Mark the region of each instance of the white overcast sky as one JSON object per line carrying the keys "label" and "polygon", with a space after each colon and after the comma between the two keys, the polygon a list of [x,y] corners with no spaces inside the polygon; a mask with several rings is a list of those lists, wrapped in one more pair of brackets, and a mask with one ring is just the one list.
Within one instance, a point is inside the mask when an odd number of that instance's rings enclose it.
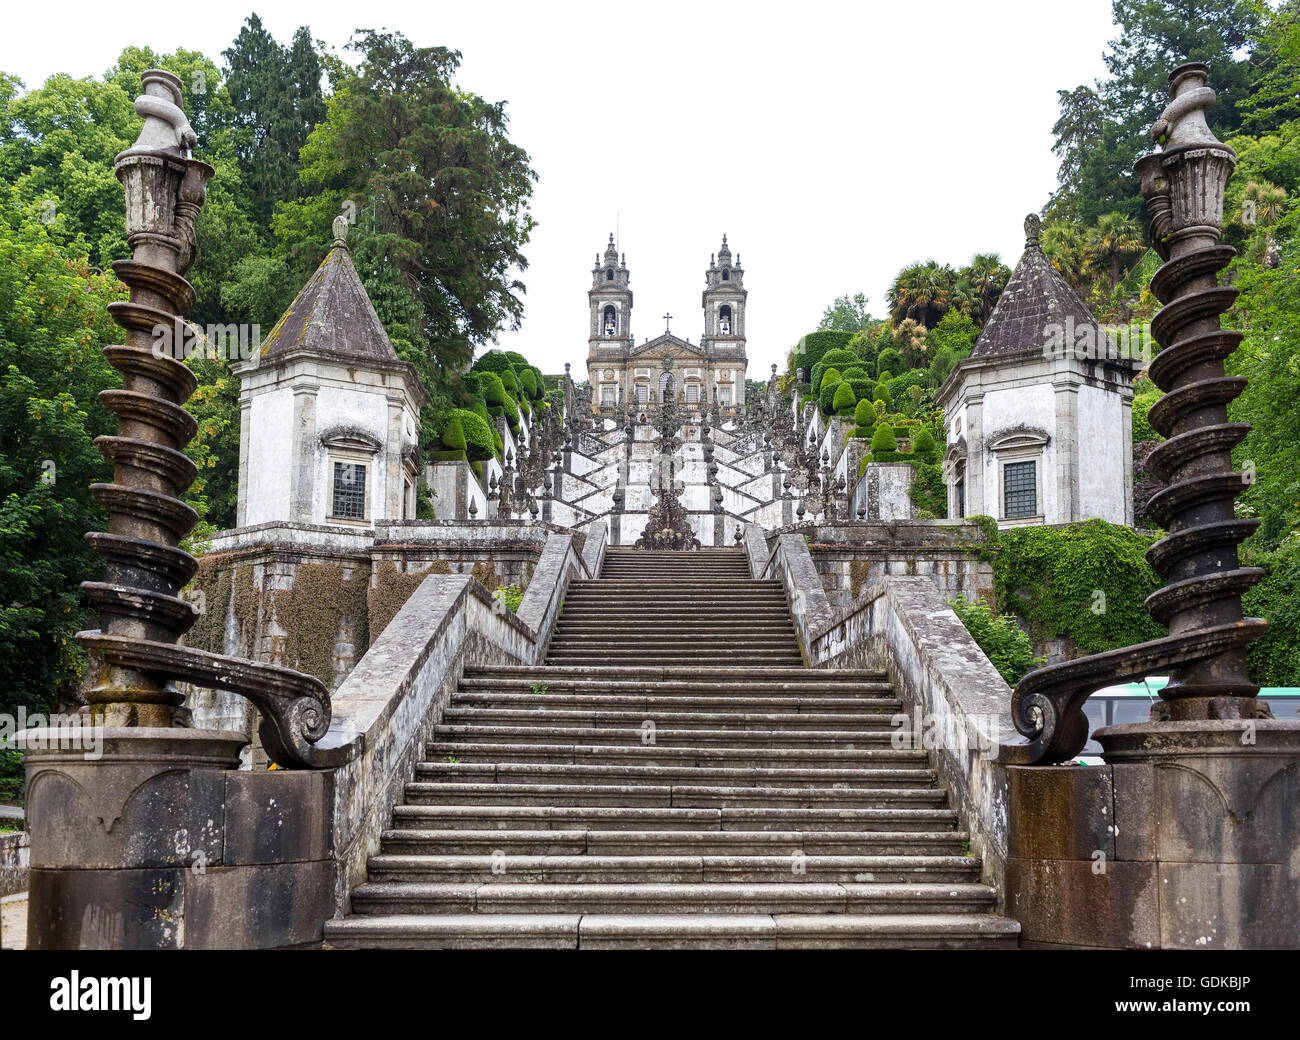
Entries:
{"label": "white overcast sky", "polygon": [[199,49],[217,61],[253,8],[281,43],[300,25],[340,50],[356,27],[397,29],[420,45],[443,45],[462,51],[460,86],[508,105],[512,138],[528,151],[538,175],[523,328],[500,339],[549,372],[573,362],[575,376],[585,375],[589,273],[616,221],[635,290],[633,329],[638,341],[661,332],[669,310],[674,332],[699,341],[703,273],[724,232],[747,270],[750,377],[763,378],[836,295],[864,291],[876,316],[885,313],[884,290],[902,264],[932,257],[958,266],[977,251],[996,251],[1013,266],[1023,246],[1022,217],[1043,205],[1055,185],[1056,158],[1050,151],[1057,91],[1101,76],[1104,45],[1114,34],[1108,0],[955,0],[878,3],[604,2],[272,2],[65,3],[10,5],[0,37],[0,67],[35,87],[53,72],[100,76],[127,44]]}

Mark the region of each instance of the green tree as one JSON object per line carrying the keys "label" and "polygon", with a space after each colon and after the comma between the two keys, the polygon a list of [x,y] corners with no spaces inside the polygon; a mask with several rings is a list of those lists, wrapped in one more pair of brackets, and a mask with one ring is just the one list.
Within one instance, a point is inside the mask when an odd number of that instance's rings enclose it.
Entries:
{"label": "green tree", "polygon": [[70,240],[62,216],[49,226],[10,189],[0,211],[0,637],[6,649],[0,657],[0,712],[12,712],[18,704],[46,711],[73,693],[84,661],[72,635],[90,621],[77,589],[81,581],[103,576],[102,562],[83,539],[85,530],[103,530],[105,516],[88,489],[91,483],[111,479],[111,468],[91,443],[96,436],[113,432],[115,422],[96,398],[99,392],[121,384],[103,356],[102,346],[120,341],[120,331],[107,316],[106,304],[125,295],[113,274],[98,274],[91,266],[84,241]]}
{"label": "green tree", "polygon": [[297,197],[299,153],[312,129],[325,119],[325,103],[321,85],[322,69],[307,27],[299,28],[288,48],[278,43],[264,27],[256,14],[251,14],[231,45],[223,54],[226,62],[226,82],[233,113],[235,147],[248,184],[250,213],[260,229],[268,229],[276,204]]}
{"label": "green tree", "polygon": [[831,330],[855,333],[867,328],[875,322],[868,310],[868,300],[864,293],[858,293],[851,296],[846,295],[838,297],[825,310],[818,330]]}
{"label": "green tree", "polygon": [[274,227],[293,269],[303,281],[323,254],[332,217],[353,205],[357,215],[355,261],[383,321],[410,330],[403,355],[416,363],[438,401],[427,411],[422,425],[436,431],[457,379],[478,346],[504,328],[517,328],[522,314],[524,286],[515,273],[528,265],[523,250],[534,224],[528,206],[535,176],[526,153],[508,138],[505,103],[490,103],[452,82],[461,55],[445,48],[416,47],[402,35],[362,30],[349,45],[362,56],[358,69],[339,68],[333,96],[327,100],[328,119],[311,133],[300,155],[303,196],[278,210]]}

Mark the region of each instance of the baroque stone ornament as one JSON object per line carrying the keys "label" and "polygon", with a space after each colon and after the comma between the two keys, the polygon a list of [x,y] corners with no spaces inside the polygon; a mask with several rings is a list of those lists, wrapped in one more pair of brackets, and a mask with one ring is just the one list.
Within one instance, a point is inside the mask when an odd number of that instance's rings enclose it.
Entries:
{"label": "baroque stone ornament", "polygon": [[159,350],[156,329],[183,330],[182,314],[194,304],[195,292],[183,276],[195,257],[194,223],[203,204],[212,167],[187,155],[196,138],[182,111],[181,80],[167,71],[149,70],[142,74],[144,92],[134,103],[145,123],[135,144],[116,157],[114,170],[125,191],[127,239],[133,258],[114,262],[113,269],[129,290],[129,301],[109,303],[110,315],[125,331],[125,343],[105,348],[106,359],[122,374],[122,388],[100,392],[102,402],[118,419],[117,434],[97,438],[96,446],[114,466],[113,483],[91,485],[91,492],[108,513],[107,531],[87,533],[88,541],[107,563],[105,581],[83,583],[83,593],[100,614],[100,628],[80,632],[76,637],[93,661],[85,688],[86,714],[97,724],[130,727],[188,727],[191,719],[176,681],[235,692],[251,700],[262,713],[261,736],[269,755],[280,765],[334,765],[331,755],[311,747],[329,729],[330,696],[320,680],[293,670],[209,653],[177,644],[198,616],[194,607],[178,594],[197,569],[196,560],[178,546],[198,517],[180,498],[197,473],[183,450],[195,433],[196,423],[183,406],[197,385],[178,342],[171,350]]}
{"label": "baroque stone ornament", "polygon": [[1164,146],[1139,161],[1136,167],[1152,221],[1152,242],[1164,262],[1152,278],[1152,291],[1164,306],[1152,321],[1152,332],[1162,348],[1148,372],[1165,395],[1151,411],[1151,423],[1166,439],[1152,452],[1148,465],[1168,485],[1151,499],[1147,512],[1169,533],[1148,550],[1147,558],[1168,583],[1147,598],[1147,611],[1170,629],[1165,638],[1040,669],[1023,678],[1014,691],[1012,709],[1016,729],[1030,739],[1030,757],[1041,764],[1067,761],[1083,749],[1090,729],[1081,707],[1088,696],[1104,686],[1167,671],[1171,681],[1160,693],[1168,722],[1264,718],[1246,670],[1246,646],[1265,632],[1266,621],[1242,616],[1241,595],[1263,576],[1259,569],[1240,566],[1236,546],[1256,528],[1257,520],[1236,518],[1233,501],[1246,485],[1245,475],[1232,469],[1230,451],[1245,438],[1250,426],[1227,420],[1227,405],[1243,391],[1246,379],[1225,377],[1224,362],[1240,342],[1241,333],[1220,328],[1220,316],[1236,297],[1236,289],[1218,286],[1217,275],[1235,253],[1221,242],[1224,188],[1236,160],[1233,151],[1214,137],[1204,118],[1215,99],[1205,64],[1187,63],[1170,73],[1171,101],[1155,125],[1152,136]]}
{"label": "baroque stone ornament", "polygon": [[683,420],[681,409],[674,401],[670,400],[661,405],[655,416],[658,455],[656,480],[653,485],[658,494],[650,508],[647,525],[634,547],[644,549],[697,550],[702,545],[691,529],[685,509],[680,500],[680,493],[684,486],[677,478],[678,454],[682,443],[679,433]]}

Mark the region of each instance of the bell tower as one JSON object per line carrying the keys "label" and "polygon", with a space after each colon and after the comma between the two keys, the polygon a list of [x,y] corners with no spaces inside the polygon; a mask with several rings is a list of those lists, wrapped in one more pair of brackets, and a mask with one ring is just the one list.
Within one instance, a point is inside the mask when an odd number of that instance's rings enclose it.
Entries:
{"label": "bell tower", "polygon": [[630,347],[632,343],[631,318],[633,295],[629,287],[630,275],[625,258],[620,259],[612,232],[603,257],[598,254],[593,272],[593,284],[589,292],[590,319],[589,344],[591,354],[609,347]]}
{"label": "bell tower", "polygon": [[724,409],[744,409],[744,383],[747,365],[745,311],[747,293],[743,285],[743,272],[738,254],[733,265],[731,252],[724,233],[721,246],[706,272],[706,287],[702,294],[704,328],[701,344],[707,357],[714,397]]}
{"label": "bell tower", "polygon": [[710,266],[706,272],[706,287],[702,295],[702,304],[704,311],[704,331],[701,342],[706,346],[726,344],[744,351],[745,341],[745,303],[747,292],[743,286],[743,272],[737,256],[735,265],[724,233],[721,246],[715,258],[711,256]]}

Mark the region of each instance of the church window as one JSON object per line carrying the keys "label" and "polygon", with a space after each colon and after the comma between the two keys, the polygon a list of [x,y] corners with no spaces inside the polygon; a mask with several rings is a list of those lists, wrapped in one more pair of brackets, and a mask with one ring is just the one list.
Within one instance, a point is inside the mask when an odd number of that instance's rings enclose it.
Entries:
{"label": "church window", "polygon": [[336,519],[349,520],[366,520],[365,486],[366,480],[366,465],[354,462],[346,462],[335,460],[333,466],[333,478],[332,517]]}
{"label": "church window", "polygon": [[614,280],[614,272],[612,268],[607,270],[606,277],[608,282]]}
{"label": "church window", "polygon": [[613,406],[615,403],[615,387],[609,384],[602,386],[602,406]]}
{"label": "church window", "polygon": [[731,386],[720,386],[718,389],[718,399],[721,406],[728,406],[731,404]]}
{"label": "church window", "polygon": [[1036,461],[1008,462],[1003,468],[1004,518],[1015,519],[1035,516],[1038,510],[1037,497]]}
{"label": "church window", "polygon": [[603,318],[604,335],[609,336],[615,336],[617,333],[617,318],[615,308],[611,305],[604,307]]}
{"label": "church window", "polygon": [[685,390],[687,404],[695,404],[699,402],[699,398],[700,388],[698,384],[691,383],[686,385]]}
{"label": "church window", "polygon": [[956,485],[956,519],[964,518],[966,514],[966,491],[965,480],[964,476],[957,480]]}
{"label": "church window", "polygon": [[649,397],[649,388],[647,383],[638,383],[636,386],[636,399],[638,403],[643,404],[648,403]]}
{"label": "church window", "polygon": [[729,270],[723,270],[722,275],[722,280],[729,280]]}

